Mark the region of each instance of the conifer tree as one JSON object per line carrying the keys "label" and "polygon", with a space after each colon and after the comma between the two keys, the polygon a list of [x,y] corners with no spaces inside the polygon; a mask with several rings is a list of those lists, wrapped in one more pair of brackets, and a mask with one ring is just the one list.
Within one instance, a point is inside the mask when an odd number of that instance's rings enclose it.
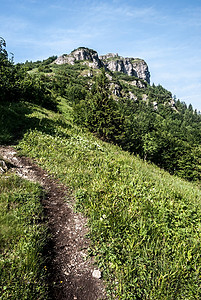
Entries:
{"label": "conifer tree", "polygon": [[85,99],[74,105],[74,117],[77,123],[85,125],[91,132],[96,133],[100,137],[105,140],[116,142],[120,139],[120,137],[123,133],[123,118],[120,113],[117,102],[112,98],[111,93],[109,87],[109,83],[104,70],[102,70],[101,74],[95,77],[94,83],[90,90],[87,94]]}

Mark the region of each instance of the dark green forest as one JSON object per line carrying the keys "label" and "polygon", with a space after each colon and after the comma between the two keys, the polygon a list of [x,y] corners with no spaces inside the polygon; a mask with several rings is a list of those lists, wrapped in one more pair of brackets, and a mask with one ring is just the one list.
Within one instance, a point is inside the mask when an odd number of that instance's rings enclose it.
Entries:
{"label": "dark green forest", "polygon": [[[72,116],[77,124],[86,128],[105,141],[111,142],[120,146],[125,150],[140,156],[144,160],[151,162],[175,175],[177,175],[190,181],[201,180],[201,114],[190,105],[180,101],[161,85],[149,85],[144,82],[144,89],[130,84],[131,77],[119,72],[109,72],[110,78],[105,70],[92,70],[81,62],[77,61],[75,65],[66,64],[62,65],[51,64],[57,56],[53,56],[42,61],[32,62],[27,61],[21,64],[14,64],[13,57],[9,58],[6,48],[6,42],[1,38],[0,47],[0,98],[1,104],[11,102],[27,101],[54,110],[59,110],[59,104],[61,97],[73,108]],[[122,95],[116,99],[112,93],[111,84],[118,84]],[[133,93],[136,97],[133,101],[128,96],[129,91]],[[90,71],[93,75],[89,77],[83,75],[85,71]]]}

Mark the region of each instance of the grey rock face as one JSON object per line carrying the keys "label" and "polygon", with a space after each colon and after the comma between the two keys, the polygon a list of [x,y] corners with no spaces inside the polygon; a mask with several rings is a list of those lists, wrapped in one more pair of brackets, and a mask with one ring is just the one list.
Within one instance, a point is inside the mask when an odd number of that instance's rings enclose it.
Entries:
{"label": "grey rock face", "polygon": [[75,63],[75,61],[87,61],[90,67],[95,68],[100,68],[104,66],[98,56],[98,54],[96,51],[86,48],[78,48],[70,53],[69,55],[63,55],[57,58],[54,62],[56,64],[69,64],[74,65]]}
{"label": "grey rock face", "polygon": [[137,101],[138,97],[137,99],[137,95],[136,97],[130,90],[129,93],[129,98],[132,100]]}
{"label": "grey rock face", "polygon": [[148,66],[144,60],[136,58],[125,58],[118,55],[118,53],[110,53],[99,57],[97,52],[91,49],[80,47],[67,55],[63,55],[57,58],[54,62],[56,64],[70,64],[74,65],[76,61],[82,61],[89,66],[93,68],[99,68],[103,67],[107,70],[114,72],[116,71],[121,72],[130,76],[134,76],[145,81],[150,84],[150,74],[148,68]]}
{"label": "grey rock face", "polygon": [[[134,76],[144,80],[148,83],[150,84],[150,74],[148,68],[148,66],[144,60],[140,59],[119,57],[117,53],[114,57],[110,56],[109,57],[104,59],[104,64],[106,68],[114,72],[116,71],[124,73],[130,76]],[[107,55],[103,56],[101,57],[107,57]],[[111,61],[111,57],[113,58]]]}
{"label": "grey rock face", "polygon": [[129,84],[135,86],[137,86],[139,88],[146,88],[146,83],[143,82],[143,81],[136,79],[137,80],[130,81]]}
{"label": "grey rock face", "polygon": [[116,97],[121,97],[122,96],[121,91],[121,87],[117,84],[112,83],[111,85],[110,83],[110,90],[112,91],[113,95],[118,96]]}
{"label": "grey rock face", "polygon": [[133,69],[136,71],[137,77],[144,80],[148,83],[150,84],[150,73],[148,67],[148,66],[144,60],[138,60],[140,61],[135,60],[132,64],[133,65]]}
{"label": "grey rock face", "polygon": [[118,53],[114,54],[115,53],[108,53],[108,54],[100,56],[98,57],[102,60],[106,60],[110,58],[115,58],[119,57]]}
{"label": "grey rock face", "polygon": [[7,171],[8,169],[4,160],[0,160],[0,174],[1,174]]}

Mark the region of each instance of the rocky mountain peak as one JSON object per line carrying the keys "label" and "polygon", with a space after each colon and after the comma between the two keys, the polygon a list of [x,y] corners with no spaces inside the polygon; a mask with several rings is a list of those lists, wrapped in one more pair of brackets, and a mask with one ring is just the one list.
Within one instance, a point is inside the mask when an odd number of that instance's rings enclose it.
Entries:
{"label": "rocky mountain peak", "polygon": [[106,60],[110,58],[115,58],[119,57],[118,53],[107,53],[109,54],[99,56],[100,59],[102,60]]}
{"label": "rocky mountain peak", "polygon": [[103,66],[98,56],[98,53],[95,51],[91,49],[84,47],[79,47],[71,52],[70,54],[64,54],[56,59],[54,62],[54,63],[59,64],[69,64],[74,65],[76,61],[86,61],[90,67],[96,68],[100,68],[103,67]]}
{"label": "rocky mountain peak", "polygon": [[74,65],[76,61],[80,61],[84,64],[86,64],[90,67],[95,68],[105,68],[105,70],[109,70],[113,72],[118,71],[116,72],[121,72],[130,76],[133,76],[143,80],[150,84],[150,73],[148,69],[148,66],[144,60],[137,58],[125,58],[117,54],[119,53],[109,53],[105,55],[98,56],[98,53],[92,49],[84,47],[79,47],[71,52],[70,54],[65,54],[57,58],[54,62],[56,64],[70,64]]}
{"label": "rocky mountain peak", "polygon": [[105,67],[111,71],[115,72],[115,71],[124,73],[130,76],[133,76],[144,80],[148,83],[150,84],[150,73],[148,69],[148,65],[146,63],[143,59],[135,58],[127,58],[129,57],[123,58],[125,57],[119,56],[117,53],[115,54],[110,53],[99,57],[101,58],[105,66]]}

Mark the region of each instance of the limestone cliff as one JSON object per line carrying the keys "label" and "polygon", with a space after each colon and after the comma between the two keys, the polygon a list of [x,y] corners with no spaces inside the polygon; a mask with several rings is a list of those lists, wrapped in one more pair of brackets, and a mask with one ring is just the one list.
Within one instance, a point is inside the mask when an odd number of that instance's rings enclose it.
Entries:
{"label": "limestone cliff", "polygon": [[144,60],[137,58],[126,58],[122,57],[117,54],[115,54],[109,53],[109,54],[101,56],[100,57],[105,67],[110,70],[114,72],[116,71],[125,73],[126,74],[130,76],[134,76],[140,79],[144,80],[150,84],[150,75],[147,64]]}
{"label": "limestone cliff", "polygon": [[104,66],[98,56],[98,53],[95,51],[94,50],[82,47],[81,47],[77,49],[72,51],[70,54],[66,55],[65,54],[57,58],[54,62],[56,64],[70,64],[74,65],[76,61],[86,61],[90,67],[95,68],[100,68]]}
{"label": "limestone cliff", "polygon": [[83,64],[87,64],[89,67],[96,68],[100,68],[104,67],[106,71],[107,70],[114,72],[116,71],[121,72],[130,76],[133,76],[143,80],[150,84],[150,74],[148,69],[148,65],[146,63],[143,59],[135,58],[126,58],[122,57],[117,54],[110,53],[99,57],[97,52],[91,49],[83,47],[79,47],[78,49],[74,50],[69,54],[62,55],[55,60],[54,63],[59,64],[70,64],[74,65],[76,61],[82,61]]}

